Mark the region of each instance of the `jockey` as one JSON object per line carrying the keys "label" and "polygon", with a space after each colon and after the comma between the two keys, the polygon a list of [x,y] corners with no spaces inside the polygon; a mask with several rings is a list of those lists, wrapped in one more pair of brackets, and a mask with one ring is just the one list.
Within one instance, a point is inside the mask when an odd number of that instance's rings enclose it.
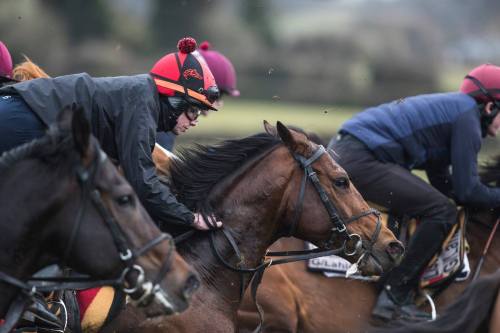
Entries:
{"label": "jockey", "polygon": [[[228,58],[219,52],[211,49],[209,44],[206,40],[200,44],[199,50],[193,52],[197,57],[201,56],[202,60],[204,60],[210,69],[213,75],[220,92],[220,98],[213,105],[219,109],[223,106],[222,96],[227,95],[235,97],[239,96],[240,93],[236,86],[236,73],[233,65]],[[156,140],[158,144],[169,151],[172,151],[175,142],[176,134],[171,131],[169,132],[158,132]],[[206,115],[206,112],[202,112],[203,115]]]}
{"label": "jockey", "polygon": [[5,151],[43,135],[47,127],[56,121],[57,114],[64,107],[73,103],[81,105],[85,110],[91,122],[92,131],[109,157],[117,161],[123,169],[125,176],[137,193],[141,201],[149,213],[162,229],[167,229],[169,224],[183,225],[206,231],[210,226],[200,213],[193,213],[185,206],[177,201],[170,189],[158,179],[151,156],[157,131],[172,131],[177,134],[183,133],[198,123],[198,116],[202,110],[215,110],[214,101],[218,98],[219,92],[210,69],[192,53],[196,48],[196,41],[191,38],[182,38],[178,44],[179,52],[167,54],[154,65],[149,74],[130,76],[99,78],[94,78],[85,73],[64,76],[53,78],[44,78],[22,82],[0,89],[0,154]]}
{"label": "jockey", "polygon": [[[397,216],[417,217],[421,222],[410,240],[405,257],[399,265],[384,277],[384,284],[372,314],[380,319],[389,320],[396,318],[419,321],[430,319],[430,315],[418,309],[414,303],[420,276],[432,257],[439,251],[442,243],[456,220],[457,210],[455,204],[448,198],[453,198],[457,203],[492,208],[500,206],[500,189],[486,186],[480,182],[477,170],[477,156],[484,136],[495,136],[500,128],[500,68],[489,63],[473,69],[465,78],[458,92],[428,94],[411,97],[369,108],[353,117],[341,126],[337,140],[332,140],[330,145],[334,150],[333,156],[352,178],[353,183],[365,199],[386,208]],[[430,184],[412,173],[412,169],[421,169],[426,171]]]}
{"label": "jockey", "polygon": [[0,87],[1,87],[6,84],[11,83],[12,83],[12,75],[13,65],[11,56],[5,44],[1,41],[0,42]]}

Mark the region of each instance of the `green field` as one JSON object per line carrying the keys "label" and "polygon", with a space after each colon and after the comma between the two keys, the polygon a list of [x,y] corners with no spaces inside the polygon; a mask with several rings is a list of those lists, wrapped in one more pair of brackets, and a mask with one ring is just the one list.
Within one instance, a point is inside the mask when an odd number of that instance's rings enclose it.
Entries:
{"label": "green field", "polygon": [[178,144],[183,145],[199,140],[212,142],[218,139],[242,137],[263,131],[263,119],[274,125],[278,120],[284,123],[301,127],[306,130],[315,132],[325,139],[328,139],[334,135],[340,125],[361,109],[326,105],[290,104],[279,101],[262,102],[239,100],[227,98],[223,107],[220,111],[211,113],[208,117],[201,117],[198,126],[190,129],[188,133],[179,137]]}

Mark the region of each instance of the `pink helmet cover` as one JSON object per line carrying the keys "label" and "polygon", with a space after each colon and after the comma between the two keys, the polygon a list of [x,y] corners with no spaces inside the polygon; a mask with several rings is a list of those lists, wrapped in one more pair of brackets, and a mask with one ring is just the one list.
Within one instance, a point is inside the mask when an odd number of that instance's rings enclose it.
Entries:
{"label": "pink helmet cover", "polygon": [[217,85],[222,92],[225,92],[232,96],[239,96],[240,93],[236,86],[236,73],[233,65],[228,58],[221,54],[220,52],[210,49],[210,43],[206,42],[201,43],[198,52],[202,55],[211,71],[215,79]]}
{"label": "pink helmet cover", "polygon": [[11,56],[7,48],[4,43],[0,40],[0,76],[5,76],[11,78],[12,74],[13,65]]}

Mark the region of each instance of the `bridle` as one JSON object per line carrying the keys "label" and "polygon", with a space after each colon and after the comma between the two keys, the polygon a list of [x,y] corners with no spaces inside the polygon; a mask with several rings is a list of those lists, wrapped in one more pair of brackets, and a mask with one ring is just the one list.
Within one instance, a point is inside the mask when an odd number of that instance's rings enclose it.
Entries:
{"label": "bridle", "polygon": [[[96,142],[93,147],[97,153],[89,168],[85,167],[80,159],[75,167],[76,177],[80,186],[82,199],[76,216],[76,220],[66,247],[61,266],[64,267],[68,260],[83,220],[86,204],[89,199],[96,209],[110,232],[125,268],[117,279],[103,280],[95,280],[87,276],[41,277],[31,278],[26,282],[0,271],[0,281],[11,285],[21,291],[9,307],[3,325],[0,323],[0,333],[6,333],[11,331],[24,311],[25,307],[33,301],[34,293],[68,289],[87,289],[102,286],[112,286],[120,289],[131,297],[133,303],[146,306],[154,299],[167,309],[173,312],[173,306],[169,300],[168,294],[160,286],[160,282],[172,267],[173,257],[175,246],[173,239],[169,234],[163,233],[150,241],[140,248],[132,249],[123,230],[104,203],[100,192],[95,185],[95,177],[99,168],[107,160],[107,156],[100,148]],[[167,240],[170,247],[166,257],[156,277],[151,281],[146,280],[144,269],[139,265],[135,263],[137,259],[160,244]],[[137,274],[134,285],[130,284],[126,279],[132,272]]]}
{"label": "bridle", "polygon": [[[332,225],[330,238],[326,243],[326,248],[331,248],[335,243],[336,238],[340,236],[343,240],[342,247],[345,255],[352,256],[358,253],[362,246],[362,238],[357,234],[348,232],[346,225],[368,215],[374,214],[377,218],[377,224],[375,230],[368,243],[365,249],[370,251],[377,240],[381,229],[380,214],[376,209],[371,208],[344,221],[324,188],[321,184],[317,175],[311,165],[328,151],[321,145],[313,152],[312,156],[308,158],[294,152],[291,152],[295,159],[304,171],[297,201],[298,204],[294,214],[288,236],[294,235],[296,231],[298,222],[302,214],[302,210],[306,186],[308,180],[312,183],[322,202],[328,213]],[[352,250],[348,249],[350,244],[353,244]]]}
{"label": "bridle", "polygon": [[[373,247],[378,239],[381,229],[380,213],[375,209],[371,208],[345,220],[340,215],[325,189],[321,184],[317,175],[312,166],[327,150],[320,144],[309,158],[307,158],[290,150],[290,152],[299,165],[304,171],[298,196],[297,202],[288,236],[294,235],[301,216],[307,182],[309,180],[313,185],[328,213],[332,225],[330,237],[325,248],[299,251],[267,252],[265,256],[271,259],[264,259],[256,268],[249,268],[241,267],[241,264],[234,266],[225,259],[215,245],[215,232],[220,229],[237,256],[238,262],[242,262],[242,257],[235,240],[227,228],[212,230],[210,243],[213,251],[218,259],[226,268],[240,273],[240,300],[244,295],[244,275],[248,273],[253,274],[251,286],[251,293],[260,317],[260,324],[253,332],[260,332],[263,321],[263,312],[256,299],[257,290],[266,268],[270,266],[305,260],[324,256],[344,254],[349,257],[358,254],[364,249],[356,264],[371,257],[379,264],[379,260],[373,254]],[[361,239],[359,235],[348,231],[346,226],[350,223],[372,214],[377,217],[377,223],[374,231],[370,239],[366,241]],[[343,244],[338,248],[332,248],[338,236],[342,238]],[[281,259],[275,259],[271,257],[285,257]]]}

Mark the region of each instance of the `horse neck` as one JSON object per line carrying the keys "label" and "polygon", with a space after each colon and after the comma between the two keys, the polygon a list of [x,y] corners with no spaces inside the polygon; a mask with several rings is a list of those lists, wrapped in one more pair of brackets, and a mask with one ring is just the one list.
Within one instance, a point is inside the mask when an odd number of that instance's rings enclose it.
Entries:
{"label": "horse neck", "polygon": [[[0,212],[8,212],[2,214],[2,222],[0,230],[0,271],[22,280],[26,279],[41,268],[51,263],[51,257],[46,249],[51,246],[47,242],[49,228],[47,224],[51,219],[52,213],[56,205],[56,191],[54,185],[48,186],[51,182],[48,178],[43,181],[37,178],[47,178],[45,174],[39,177],[34,173],[25,169],[29,166],[20,162],[14,170],[0,173]],[[5,313],[6,307],[18,291],[10,285],[0,282],[0,317]],[[22,183],[30,185],[29,189],[24,186],[18,186]]]}
{"label": "horse neck", "polygon": [[[229,229],[235,240],[241,254],[241,267],[248,268],[254,268],[261,264],[262,259],[270,245],[276,241],[278,232],[282,221],[281,204],[286,182],[275,182],[279,177],[269,172],[261,182],[267,184],[278,183],[273,187],[269,187],[264,190],[251,182],[257,178],[255,172],[262,173],[261,169],[248,170],[245,179],[226,187],[231,189],[226,191],[220,191],[218,197],[222,198],[220,203],[216,209],[217,215],[221,217],[225,228]],[[236,312],[240,301],[241,275],[223,265],[212,251],[209,234],[199,233],[196,238],[180,251],[199,272],[206,288],[214,294],[219,301],[215,306],[228,312]],[[215,245],[223,257],[235,267],[238,262],[237,257],[233,249],[221,231],[215,231]],[[245,274],[243,284],[245,290],[250,281],[251,274]]]}

